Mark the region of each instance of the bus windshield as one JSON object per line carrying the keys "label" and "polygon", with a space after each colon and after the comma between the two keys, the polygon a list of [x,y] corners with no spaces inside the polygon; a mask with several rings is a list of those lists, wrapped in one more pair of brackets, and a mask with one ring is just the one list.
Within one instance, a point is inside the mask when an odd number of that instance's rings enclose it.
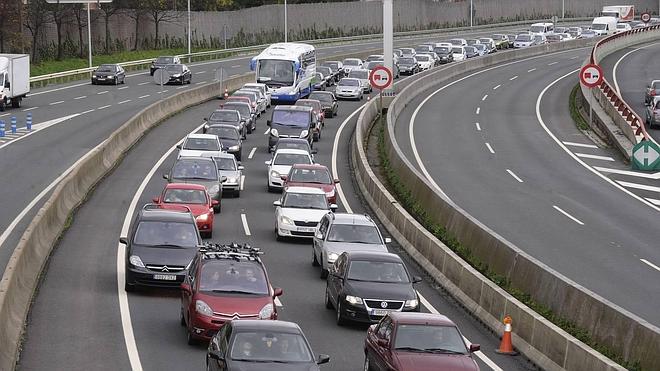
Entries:
{"label": "bus windshield", "polygon": [[294,63],[292,61],[263,59],[258,62],[257,82],[264,83],[270,86],[293,86],[295,81]]}

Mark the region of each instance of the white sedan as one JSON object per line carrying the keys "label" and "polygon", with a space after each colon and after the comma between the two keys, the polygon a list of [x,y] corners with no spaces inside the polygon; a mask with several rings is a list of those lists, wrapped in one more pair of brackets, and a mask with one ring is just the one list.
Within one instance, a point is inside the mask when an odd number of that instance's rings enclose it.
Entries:
{"label": "white sedan", "polygon": [[427,70],[433,67],[435,62],[431,55],[425,54],[417,54],[416,57],[418,63],[420,67],[420,70]]}
{"label": "white sedan", "polygon": [[282,176],[286,176],[294,164],[312,164],[313,162],[311,156],[307,151],[298,149],[286,149],[278,149],[271,160],[264,162],[268,167],[268,177],[267,188],[269,192],[277,191],[283,189],[283,181]]}
{"label": "white sedan", "polygon": [[464,47],[465,46],[453,46],[452,48],[452,52],[454,60],[455,61],[463,61],[467,59],[466,51]]}
{"label": "white sedan", "polygon": [[276,236],[279,241],[283,237],[313,238],[316,232],[318,225],[323,216],[328,213],[337,209],[337,205],[333,204],[329,205],[324,191],[318,188],[306,187],[289,187],[285,190],[281,199],[274,202],[273,204],[276,208],[275,215],[275,224]]}
{"label": "white sedan", "polygon": [[209,134],[190,134],[185,139],[182,145],[176,146],[179,150],[178,157],[218,157],[223,151],[223,147],[217,135]]}

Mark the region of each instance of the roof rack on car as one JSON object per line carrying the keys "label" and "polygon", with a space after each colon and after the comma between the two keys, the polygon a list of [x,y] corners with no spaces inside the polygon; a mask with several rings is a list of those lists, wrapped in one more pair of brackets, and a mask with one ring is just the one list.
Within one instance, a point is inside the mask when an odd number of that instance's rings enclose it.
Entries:
{"label": "roof rack on car", "polygon": [[[172,211],[190,213],[192,213],[191,209],[188,206],[184,205],[172,205],[167,208],[164,208],[157,204],[151,203],[146,203],[142,208],[142,210],[151,210]],[[177,210],[180,209],[182,210]]]}
{"label": "roof rack on car", "polygon": [[259,255],[263,255],[264,253],[260,248],[254,247],[247,243],[239,244],[235,242],[232,242],[227,244],[209,243],[200,246],[199,250],[203,255],[204,258],[209,259],[217,259],[219,258],[240,260],[245,258],[252,259],[258,259]]}

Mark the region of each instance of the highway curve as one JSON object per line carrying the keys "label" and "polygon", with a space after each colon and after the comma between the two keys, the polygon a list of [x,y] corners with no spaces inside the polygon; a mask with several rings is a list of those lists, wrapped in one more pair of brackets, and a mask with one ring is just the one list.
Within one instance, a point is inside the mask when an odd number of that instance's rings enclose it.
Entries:
{"label": "highway curve", "polygon": [[[218,105],[219,101],[212,101],[187,110],[169,119],[154,129],[127,154],[123,162],[103,181],[80,209],[52,255],[30,315],[19,367],[25,370],[53,369],[136,370],[166,370],[199,369],[204,368],[205,346],[187,346],[184,327],[179,326],[179,300],[176,291],[152,291],[126,295],[118,283],[117,266],[123,266],[123,255],[118,256],[118,238],[131,201],[144,180],[144,192],[139,194],[139,206],[149,201],[165,186],[161,174],[171,165],[175,155],[169,154],[148,178],[149,173],[169,149],[197,126],[202,118]],[[245,182],[241,197],[224,199],[223,210],[215,221],[213,242],[246,241],[265,250],[263,258],[273,285],[284,289],[278,318],[299,323],[317,353],[331,354],[330,370],[361,370],[363,360],[362,345],[365,334],[365,326],[338,327],[334,321],[334,313],[324,308],[323,295],[325,284],[311,263],[311,245],[304,242],[276,242],[273,231],[274,211],[272,203],[279,195],[266,192],[266,152],[265,119],[260,118],[257,132],[250,135],[244,145]],[[424,310],[444,313],[456,322],[470,341],[482,344],[483,352],[478,360],[482,370],[530,370],[534,368],[524,358],[496,355],[494,351],[499,345],[498,336],[491,333],[427,279],[416,287],[424,298]],[[348,150],[360,102],[341,102],[338,117],[327,120],[316,161],[330,166],[332,153],[336,155],[337,172],[344,196],[340,198],[340,211],[367,212],[356,193],[348,163]],[[414,273],[421,273],[408,257],[403,256]],[[399,253],[399,247],[393,244],[391,250]],[[340,127],[341,135],[334,141]],[[247,156],[255,148],[253,156]]]}
{"label": "highway curve", "polygon": [[[631,171],[614,149],[605,147],[575,128],[568,110],[568,94],[577,81],[577,71],[591,49],[555,53],[501,65],[456,79],[429,98],[437,89],[422,94],[410,104],[397,122],[396,137],[410,160],[424,171],[450,199],[501,236],[563,275],[610,301],[656,325],[660,324],[660,286],[654,284],[660,277],[660,252],[657,248],[660,235],[658,207],[653,204],[647,191],[623,186],[629,182],[650,182]],[[414,112],[413,139],[411,143],[410,126]]]}

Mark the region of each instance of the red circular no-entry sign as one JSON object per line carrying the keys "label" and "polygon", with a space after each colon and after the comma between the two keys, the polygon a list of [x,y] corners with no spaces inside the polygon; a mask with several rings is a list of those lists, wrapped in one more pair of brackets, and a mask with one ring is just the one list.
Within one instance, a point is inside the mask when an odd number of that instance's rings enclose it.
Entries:
{"label": "red circular no-entry sign", "polygon": [[372,69],[370,74],[369,79],[373,87],[380,90],[384,90],[392,84],[393,76],[392,72],[388,68],[384,66],[378,66]]}
{"label": "red circular no-entry sign", "polygon": [[640,18],[642,22],[647,23],[651,20],[651,15],[648,13],[642,13]]}
{"label": "red circular no-entry sign", "polygon": [[593,64],[584,65],[580,71],[580,81],[584,86],[589,88],[593,88],[601,84],[603,80],[603,74],[602,70],[599,65]]}

